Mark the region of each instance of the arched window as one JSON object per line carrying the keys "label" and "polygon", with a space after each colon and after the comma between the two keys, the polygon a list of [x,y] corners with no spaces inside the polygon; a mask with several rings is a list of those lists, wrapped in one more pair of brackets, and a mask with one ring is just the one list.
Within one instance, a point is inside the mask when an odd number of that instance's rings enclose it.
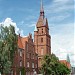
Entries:
{"label": "arched window", "polygon": [[43,31],[42,32],[43,34]]}
{"label": "arched window", "polygon": [[43,30],[42,28],[42,32],[43,34]]}
{"label": "arched window", "polygon": [[20,67],[22,67],[22,60],[20,60]]}
{"label": "arched window", "polygon": [[20,50],[20,55],[22,58],[22,50]]}
{"label": "arched window", "polygon": [[32,63],[32,68],[34,68],[34,63]]}
{"label": "arched window", "polygon": [[39,33],[39,28],[38,31]]}
{"label": "arched window", "polygon": [[43,42],[43,38],[41,38],[41,42]]}
{"label": "arched window", "polygon": [[29,67],[29,62],[27,62],[27,67]]}

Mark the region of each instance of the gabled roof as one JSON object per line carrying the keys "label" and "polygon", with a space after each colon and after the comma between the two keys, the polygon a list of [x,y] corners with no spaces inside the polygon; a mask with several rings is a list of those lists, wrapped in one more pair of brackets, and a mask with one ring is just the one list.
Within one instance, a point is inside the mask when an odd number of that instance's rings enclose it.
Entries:
{"label": "gabled roof", "polygon": [[43,1],[41,0],[41,3],[40,12],[44,12],[43,3]]}
{"label": "gabled roof", "polygon": [[25,49],[25,42],[28,41],[28,37],[23,37],[22,36],[21,41],[22,39],[23,49]]}
{"label": "gabled roof", "polygon": [[23,49],[22,40],[21,42],[21,37],[22,36],[18,35],[18,47],[22,49]]}
{"label": "gabled roof", "polygon": [[65,60],[59,60],[60,62],[66,64],[67,61]]}
{"label": "gabled roof", "polygon": [[71,64],[66,60],[59,60],[60,62],[64,64],[69,68],[71,68]]}

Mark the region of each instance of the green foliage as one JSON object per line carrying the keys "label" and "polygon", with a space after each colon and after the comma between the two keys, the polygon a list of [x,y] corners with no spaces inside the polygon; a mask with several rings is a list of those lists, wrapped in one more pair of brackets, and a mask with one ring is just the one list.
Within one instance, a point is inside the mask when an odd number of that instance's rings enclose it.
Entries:
{"label": "green foliage", "polygon": [[65,74],[69,74],[70,73],[70,69],[66,68],[68,67],[66,66],[65,65],[60,63],[58,58],[53,54],[49,55],[45,55],[42,61],[42,64],[41,71],[43,74],[44,75],[56,75]]}
{"label": "green foliage", "polygon": [[0,65],[4,66],[3,67],[3,73],[9,73],[11,69],[11,65],[13,64],[13,61],[15,50],[17,50],[17,34],[16,36],[14,27],[10,25],[9,27],[5,27],[1,26],[0,29],[0,61],[4,63]]}
{"label": "green foliage", "polygon": [[19,70],[21,71],[21,75],[25,75],[26,73],[25,67],[23,67]]}
{"label": "green foliage", "polygon": [[25,67],[19,67],[21,68],[17,68],[17,69],[18,74],[21,70],[21,75],[26,75],[26,71]]}

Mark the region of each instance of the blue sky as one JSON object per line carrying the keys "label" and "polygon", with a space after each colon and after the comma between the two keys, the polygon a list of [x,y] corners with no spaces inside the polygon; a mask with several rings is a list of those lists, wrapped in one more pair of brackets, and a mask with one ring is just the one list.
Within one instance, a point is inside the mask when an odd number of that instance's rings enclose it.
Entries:
{"label": "blue sky", "polygon": [[[74,47],[74,23],[75,25],[74,18],[74,8],[75,10],[74,6],[74,2],[75,0],[43,0],[44,9],[45,13],[45,17],[47,17],[49,25],[50,33],[52,41],[52,52],[56,54],[60,59],[66,59],[67,52],[70,56],[72,66],[74,66],[74,61],[75,63],[74,56],[75,58]],[[36,24],[39,17],[40,7],[40,0],[0,0],[0,24],[1,22],[5,22],[5,23],[7,26],[6,21],[8,24],[8,20],[9,22],[11,21],[14,25],[16,29],[16,30],[20,30],[21,35],[25,36],[29,34],[27,33],[31,32],[33,35],[34,31],[34,27]]]}

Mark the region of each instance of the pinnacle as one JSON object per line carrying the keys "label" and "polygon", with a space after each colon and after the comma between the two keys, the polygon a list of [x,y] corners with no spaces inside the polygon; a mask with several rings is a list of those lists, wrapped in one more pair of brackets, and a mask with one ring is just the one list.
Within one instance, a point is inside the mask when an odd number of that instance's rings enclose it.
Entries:
{"label": "pinnacle", "polygon": [[41,0],[41,5],[40,12],[44,12],[43,5],[43,0]]}

